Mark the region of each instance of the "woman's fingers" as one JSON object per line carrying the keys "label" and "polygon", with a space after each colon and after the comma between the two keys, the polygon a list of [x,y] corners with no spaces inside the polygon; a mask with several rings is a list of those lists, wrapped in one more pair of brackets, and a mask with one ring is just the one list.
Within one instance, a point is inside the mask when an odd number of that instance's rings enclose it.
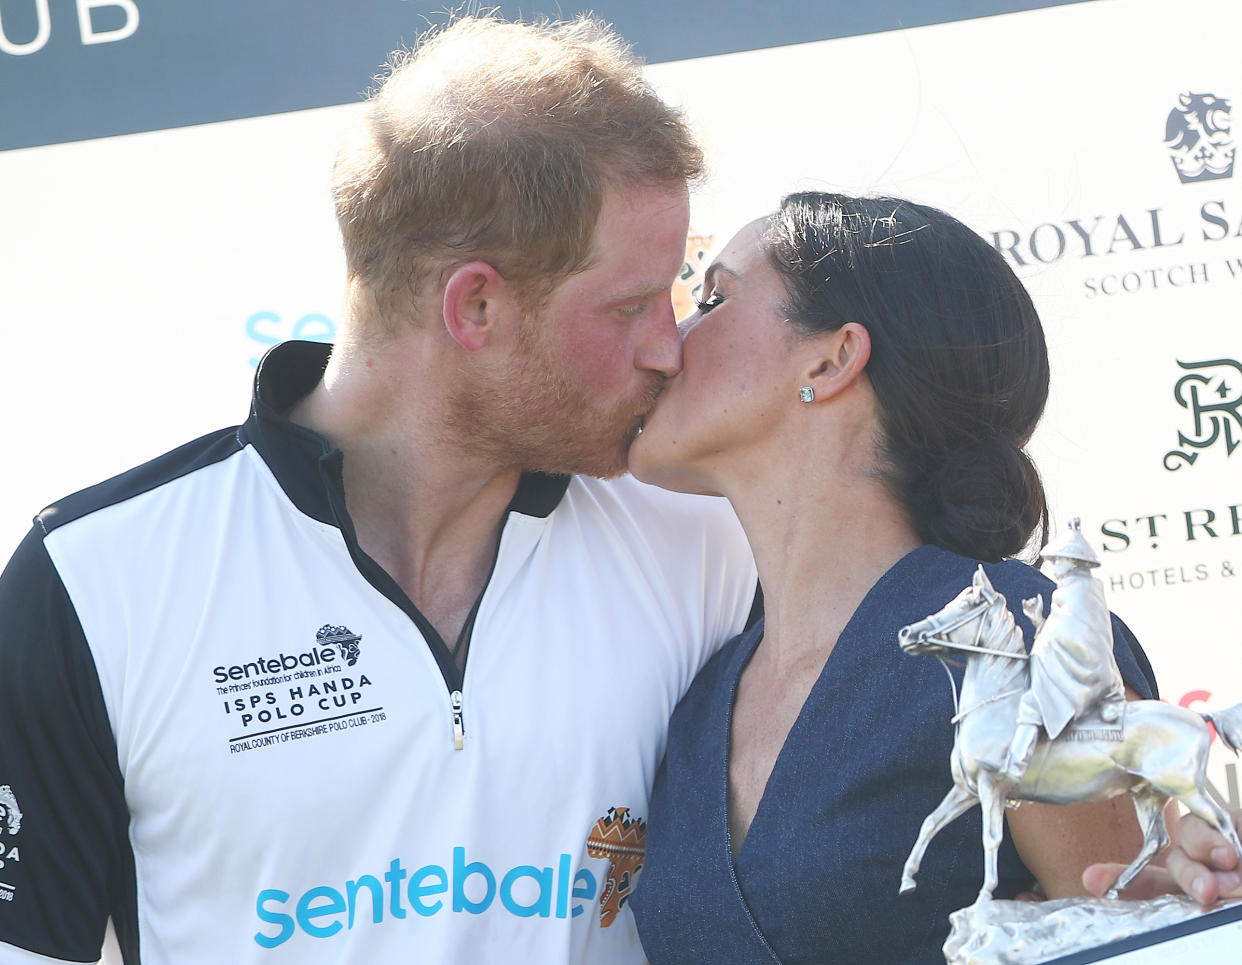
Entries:
{"label": "woman's fingers", "polygon": [[[1173,876],[1163,868],[1148,865],[1118,897],[1128,900],[1142,900],[1183,890]],[[1082,883],[1085,890],[1096,897],[1103,897],[1114,884],[1126,866],[1118,863],[1093,864],[1085,869],[1082,876]]]}
{"label": "woman's fingers", "polygon": [[[1119,896],[1124,899],[1140,900],[1170,893],[1185,893],[1205,907],[1221,899],[1242,897],[1242,863],[1238,854],[1222,834],[1206,822],[1192,815],[1185,815],[1171,823],[1174,844],[1162,855],[1164,867],[1148,866]],[[1090,894],[1103,898],[1125,867],[1119,864],[1094,864],[1085,869],[1082,876],[1083,887]],[[1235,827],[1242,823],[1242,812],[1233,812]]]}
{"label": "woman's fingers", "polygon": [[1222,834],[1200,818],[1190,815],[1185,815],[1177,822],[1174,831],[1174,841],[1192,860],[1208,865],[1219,871],[1229,871],[1237,868],[1239,857]]}
{"label": "woman's fingers", "polygon": [[1181,891],[1192,897],[1201,905],[1209,905],[1217,900],[1220,890],[1220,885],[1211,869],[1190,857],[1180,846],[1174,846],[1168,853],[1165,866],[1176,885],[1173,891]]}
{"label": "woman's fingers", "polygon": [[[1208,904],[1220,898],[1242,897],[1242,875],[1239,866],[1239,856],[1224,835],[1204,821],[1192,815],[1185,815],[1177,822],[1174,829],[1175,846],[1169,853],[1166,866],[1182,889],[1202,904]],[[1233,817],[1236,824],[1242,813],[1234,812]]]}

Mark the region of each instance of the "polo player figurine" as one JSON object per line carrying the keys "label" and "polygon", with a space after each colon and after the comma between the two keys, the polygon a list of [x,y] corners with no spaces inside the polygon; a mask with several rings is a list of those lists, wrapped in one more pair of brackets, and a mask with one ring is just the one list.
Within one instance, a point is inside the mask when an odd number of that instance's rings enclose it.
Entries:
{"label": "polo player figurine", "polygon": [[[980,805],[984,868],[978,900],[950,915],[951,931],[944,949],[948,965],[1014,965],[1045,961],[1202,914],[1192,899],[1179,897],[1120,902],[1113,900],[1169,841],[1162,813],[1172,799],[1219,831],[1241,857],[1242,845],[1228,812],[1205,791],[1212,722],[1223,744],[1242,753],[1242,705],[1203,713],[1155,700],[1125,701],[1121,677],[1112,654],[1111,618],[1104,600],[1104,586],[1090,571],[1099,564],[1076,519],[1042,551],[1056,581],[1046,618],[1042,595],[1022,601],[1021,608],[1036,630],[1030,652],[1005,596],[994,588],[981,564],[967,587],[935,613],[898,631],[897,641],[905,653],[931,655],[947,664],[949,654],[966,657],[959,690],[953,678],[954,741],[949,762],[954,784],[924,822],[903,868],[900,892],[911,892],[930,841],[944,828],[975,805]],[[994,901],[1006,803],[1026,801],[1066,804],[1101,800],[1128,793],[1143,835],[1141,847],[1104,899],[1071,898],[1039,903]],[[1237,961],[1235,947],[1223,958],[1209,961]]]}
{"label": "polo player figurine", "polygon": [[1050,563],[1051,575],[1058,585],[1051,595],[1049,616],[1044,619],[1042,595],[1023,601],[1023,610],[1037,630],[1030,653],[1030,685],[1019,705],[1017,725],[1000,778],[1015,786],[1021,782],[1043,727],[1049,739],[1055,739],[1073,722],[1080,731],[1096,722],[1091,738],[1120,741],[1125,704],[1124,685],[1114,658],[1110,613],[1105,600],[1103,584],[1089,572],[1101,562],[1083,536],[1079,518],[1070,519],[1066,532],[1043,548],[1040,555]]}
{"label": "polo player figurine", "polygon": [[938,612],[899,630],[898,643],[907,654],[931,654],[944,661],[948,652],[968,655],[958,698],[955,687],[951,768],[955,784],[927,818],[903,869],[901,892],[911,891],[928,844],[937,833],[976,803],[983,809],[984,875],[979,900],[987,903],[998,883],[997,853],[1003,834],[1005,802],[1035,801],[1061,804],[1102,800],[1126,792],[1132,798],[1144,840],[1139,852],[1119,877],[1108,897],[1115,897],[1168,841],[1162,810],[1171,798],[1224,834],[1240,857],[1242,848],[1229,814],[1204,791],[1211,734],[1206,721],[1213,720],[1222,739],[1232,750],[1242,749],[1242,706],[1203,714],[1155,700],[1125,701],[1122,681],[1112,653],[1111,620],[1100,583],[1089,570],[1100,563],[1073,519],[1068,531],[1042,551],[1057,580],[1048,617],[1042,619],[1042,597],[1024,600],[1021,607],[1037,629],[1030,653],[1004,596],[993,588],[981,564],[970,585]]}

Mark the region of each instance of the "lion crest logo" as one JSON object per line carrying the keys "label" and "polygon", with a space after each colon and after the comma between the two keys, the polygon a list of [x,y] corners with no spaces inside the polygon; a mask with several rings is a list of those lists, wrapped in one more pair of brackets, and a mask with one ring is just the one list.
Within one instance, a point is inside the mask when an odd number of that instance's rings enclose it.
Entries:
{"label": "lion crest logo", "polygon": [[606,815],[598,819],[588,837],[587,848],[589,857],[610,859],[605,885],[600,894],[600,926],[605,929],[611,925],[628,900],[645,860],[646,824],[644,820],[629,817],[627,807],[610,807]]}
{"label": "lion crest logo", "polygon": [[1232,176],[1236,150],[1231,134],[1231,102],[1212,93],[1187,92],[1178,96],[1178,105],[1168,115],[1164,140],[1181,184],[1228,178]]}
{"label": "lion crest logo", "polygon": [[339,650],[341,658],[351,667],[355,665],[360,655],[360,647],[361,635],[352,633],[347,627],[325,624],[316,632],[316,644],[322,646],[336,646]]}
{"label": "lion crest logo", "polygon": [[9,785],[0,785],[0,827],[7,831],[10,835],[16,835],[20,829],[23,816],[15,795]]}

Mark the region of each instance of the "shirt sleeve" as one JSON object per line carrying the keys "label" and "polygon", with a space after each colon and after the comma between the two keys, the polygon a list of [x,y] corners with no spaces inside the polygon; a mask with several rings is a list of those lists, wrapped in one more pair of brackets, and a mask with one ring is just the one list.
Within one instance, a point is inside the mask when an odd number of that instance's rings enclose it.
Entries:
{"label": "shirt sleeve", "polygon": [[[0,963],[38,961],[29,955],[74,962],[98,961],[108,918],[114,916],[122,947],[135,948],[133,856],[128,843],[128,815],[113,734],[89,645],[67,592],[43,544],[43,530],[37,525],[20,545],[0,579],[0,810]],[[137,962],[136,949],[126,953],[125,962]]]}

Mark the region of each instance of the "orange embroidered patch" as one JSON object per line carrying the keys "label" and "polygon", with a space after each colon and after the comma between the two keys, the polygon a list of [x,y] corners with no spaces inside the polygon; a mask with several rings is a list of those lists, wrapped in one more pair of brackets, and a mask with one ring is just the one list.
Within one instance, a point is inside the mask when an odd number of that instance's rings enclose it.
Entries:
{"label": "orange embroidered patch", "polygon": [[646,824],[644,820],[629,817],[627,807],[611,807],[605,816],[598,819],[587,840],[588,856],[595,858],[609,858],[609,865],[606,882],[600,896],[600,927],[609,927],[627,900],[645,861]]}

